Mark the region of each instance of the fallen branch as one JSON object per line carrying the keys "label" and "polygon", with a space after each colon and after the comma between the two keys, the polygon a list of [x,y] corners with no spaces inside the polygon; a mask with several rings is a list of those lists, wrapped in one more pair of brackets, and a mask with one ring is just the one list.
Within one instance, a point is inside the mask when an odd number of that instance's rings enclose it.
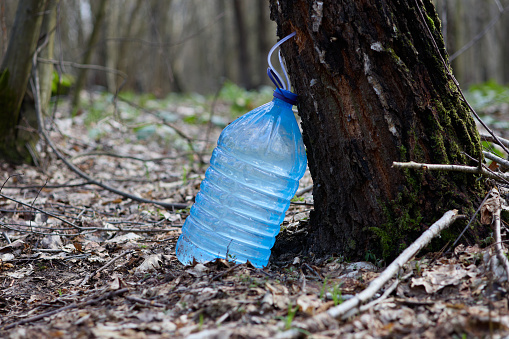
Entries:
{"label": "fallen branch", "polygon": [[0,193],[0,197],[7,199],[27,207],[59,220],[73,227],[74,228],[81,230],[92,230],[95,228],[86,227],[82,227],[70,222],[65,219],[58,216],[53,213],[49,212],[47,212],[41,209],[34,206],[15,199]]}
{"label": "fallen branch", "polygon": [[180,209],[187,208],[188,204],[174,203],[169,203],[151,200],[135,196],[123,191],[118,190],[92,178],[66,159],[53,143],[46,131],[45,128],[40,105],[40,91],[38,74],[37,69],[37,57],[38,49],[34,55],[33,60],[33,68],[34,76],[31,82],[33,94],[34,95],[35,107],[40,132],[47,144],[64,164],[71,170],[89,182],[121,196],[137,201],[145,203],[149,203],[158,205],[168,209],[173,209],[175,208]]}
{"label": "fallen branch", "polygon": [[[482,133],[480,133],[481,140],[485,141],[494,142],[496,143],[497,141],[494,137],[488,134]],[[509,140],[501,137],[499,136],[497,136],[498,140],[499,141],[507,147],[509,147]]]}
{"label": "fallen branch", "polygon": [[84,302],[80,303],[76,303],[63,307],[57,309],[52,311],[42,313],[38,315],[24,319],[22,320],[8,325],[3,328],[5,330],[15,327],[22,324],[29,323],[33,322],[52,315],[65,311],[76,308],[82,308],[85,306],[91,305],[101,301],[125,293],[129,289],[125,288],[116,291],[112,291],[104,295],[94,299]]}
{"label": "fallen branch", "polygon": [[150,306],[159,307],[163,308],[167,306],[166,305],[149,300],[136,297],[132,296],[128,296],[124,297],[128,300],[129,300],[140,303]]}
{"label": "fallen branch", "polygon": [[111,259],[111,260],[91,274],[87,274],[79,286],[81,287],[85,285],[87,283],[91,276],[93,276],[102,271],[108,267],[112,264],[117,260],[122,257],[135,251],[133,250],[126,250],[115,257]]}
{"label": "fallen branch", "polygon": [[484,204],[487,200],[490,194],[487,194],[475,212],[472,216],[468,223],[460,234],[455,241],[449,248],[447,251],[448,252],[455,248],[456,245],[466,231],[469,229],[475,218],[480,211]]}
{"label": "fallen branch", "polygon": [[509,161],[498,156],[490,152],[484,151],[483,152],[484,156],[488,159],[493,161],[506,167],[509,167]]}
{"label": "fallen branch", "polygon": [[495,189],[493,189],[491,194],[495,195],[496,202],[495,207],[496,207],[493,213],[493,223],[495,230],[495,245],[497,257],[501,263],[505,270],[507,275],[508,280],[509,282],[509,261],[506,256],[502,247],[501,230],[500,232],[501,227],[500,216],[501,214],[502,204],[499,192]]}
{"label": "fallen branch", "polygon": [[[403,277],[399,279],[395,279],[395,281],[384,291],[383,295],[376,299],[365,305],[363,305],[358,309],[359,313],[365,312],[366,311],[372,308],[383,301],[396,289],[399,284],[400,281],[403,281],[409,278],[413,273],[414,272],[410,272]],[[342,316],[343,321],[344,320],[349,318],[357,313],[355,309],[352,309],[346,313]]]}
{"label": "fallen branch", "polygon": [[423,170],[446,171],[453,171],[467,173],[484,175],[485,176],[492,179],[497,180],[509,181],[509,176],[504,173],[497,173],[490,171],[483,167],[480,168],[478,167],[459,165],[435,164],[431,164],[417,163],[412,161],[410,162],[393,162],[392,167],[397,168],[419,169]]}
{"label": "fallen branch", "polygon": [[[315,316],[300,324],[294,324],[294,326],[312,332],[324,327],[328,328],[331,323],[337,319],[341,319],[343,315],[352,310],[359,307],[368,300],[372,298],[401,268],[436,236],[443,230],[449,226],[456,220],[461,217],[456,210],[451,210],[447,212],[426,231],[413,243],[406,249],[383,271],[379,277],[372,281],[366,289],[343,303]],[[281,338],[298,338],[302,334],[298,328],[281,333]]]}
{"label": "fallen branch", "polygon": [[79,154],[73,157],[72,159],[76,159],[81,157],[94,156],[105,156],[126,159],[134,160],[142,162],[160,162],[164,160],[172,159],[172,160],[176,159],[181,158],[176,156],[172,157],[168,156],[169,157],[150,158],[146,159],[133,156],[123,155],[118,154],[109,152],[97,151],[90,151],[90,152]]}

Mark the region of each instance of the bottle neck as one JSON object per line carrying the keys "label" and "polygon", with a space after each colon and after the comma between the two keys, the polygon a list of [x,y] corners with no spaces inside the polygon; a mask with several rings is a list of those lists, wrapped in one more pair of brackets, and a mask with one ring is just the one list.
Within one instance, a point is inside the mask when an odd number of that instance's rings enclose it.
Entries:
{"label": "bottle neck", "polygon": [[278,101],[284,102],[291,106],[295,105],[297,102],[297,95],[287,90],[279,88],[278,88],[273,92],[274,100],[276,101],[280,100]]}
{"label": "bottle neck", "polygon": [[282,107],[286,109],[292,110],[293,105],[284,100],[281,99],[277,97],[274,97],[273,100],[272,100],[275,105]]}

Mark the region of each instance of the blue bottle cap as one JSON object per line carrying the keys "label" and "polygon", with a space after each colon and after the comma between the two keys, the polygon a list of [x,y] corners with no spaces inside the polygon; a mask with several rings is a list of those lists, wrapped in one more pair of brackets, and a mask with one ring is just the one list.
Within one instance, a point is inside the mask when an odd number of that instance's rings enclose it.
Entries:
{"label": "blue bottle cap", "polygon": [[273,96],[276,98],[278,98],[292,105],[296,105],[297,101],[297,95],[289,91],[284,89],[279,88],[275,90],[274,89]]}

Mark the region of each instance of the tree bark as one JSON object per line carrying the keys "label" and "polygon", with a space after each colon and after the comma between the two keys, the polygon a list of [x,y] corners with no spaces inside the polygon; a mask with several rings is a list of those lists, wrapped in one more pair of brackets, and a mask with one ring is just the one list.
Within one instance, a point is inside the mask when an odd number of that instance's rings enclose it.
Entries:
{"label": "tree bark", "polygon": [[[48,39],[47,46],[41,50],[39,57],[46,59],[53,59],[54,53],[54,40],[57,23],[57,7],[59,6],[60,0],[49,0],[45,15],[41,26],[40,35],[40,41],[44,42],[45,39]],[[41,91],[40,96],[41,106],[43,110],[43,113],[47,114],[46,109],[50,103],[54,66],[50,63],[40,63],[38,66],[39,77],[41,85]]]}
{"label": "tree bark", "polygon": [[[271,0],[271,14],[278,26],[278,35],[282,37],[296,30],[296,37],[282,46],[292,83],[299,97],[298,110],[302,118],[303,136],[314,186],[313,192],[315,208],[311,215],[308,250],[316,254],[341,254],[349,258],[362,258],[369,252],[385,258],[393,257],[404,249],[447,210],[456,209],[468,214],[484,188],[469,174],[392,169],[392,161],[477,165],[467,155],[475,159],[482,158],[479,136],[467,107],[459,98],[459,93],[450,78],[441,58],[448,60],[441,35],[439,19],[430,0],[361,0],[355,1]],[[442,244],[459,233],[457,226],[442,237]]]}
{"label": "tree bark", "polygon": [[[0,69],[0,158],[12,163],[29,163],[33,162],[31,151],[37,139],[37,126],[35,116],[20,112],[21,105],[25,94],[32,67],[32,58],[36,49],[43,18],[48,1],[32,0],[21,0],[18,5],[15,21],[11,34],[7,51],[3,59]],[[25,138],[26,134],[21,133],[22,129],[29,132],[29,139]]]}
{"label": "tree bark", "polygon": [[237,39],[238,57],[239,78],[241,85],[245,88],[249,90],[253,88],[252,83],[250,71],[251,69],[251,64],[249,55],[248,50],[248,42],[247,44],[248,35],[246,31],[246,26],[244,14],[244,4],[242,0],[234,0],[233,5],[235,24],[235,30]]}
{"label": "tree bark", "polygon": [[256,4],[257,16],[256,34],[257,40],[257,69],[262,76],[257,84],[257,88],[263,85],[267,78],[261,71],[266,69],[267,65],[266,56],[269,51],[271,47],[268,40],[267,35],[267,28],[270,27],[270,22],[268,18],[267,12],[267,8],[268,0],[257,0]]}
{"label": "tree bark", "polygon": [[[89,64],[91,60],[94,50],[99,38],[99,33],[100,33],[106,12],[106,6],[109,0],[101,0],[99,7],[95,16],[94,26],[91,34],[88,41],[86,51],[84,55],[82,60],[82,64]],[[72,102],[72,106],[75,111],[78,107],[80,99],[80,93],[84,86],[86,82],[87,68],[82,68],[79,72],[77,80],[75,85]]]}

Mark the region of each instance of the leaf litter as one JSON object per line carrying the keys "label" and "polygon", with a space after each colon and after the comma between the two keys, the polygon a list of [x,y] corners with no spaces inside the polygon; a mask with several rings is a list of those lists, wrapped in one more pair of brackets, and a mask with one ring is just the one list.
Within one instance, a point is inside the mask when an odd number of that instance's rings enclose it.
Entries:
{"label": "leaf litter", "polygon": [[[0,165],[6,182],[0,193],[8,197],[0,200],[0,226],[3,235],[0,240],[0,336],[8,338],[268,338],[280,336],[294,324],[324,312],[359,293],[380,274],[384,263],[368,253],[366,257],[372,262],[349,262],[340,256],[324,258],[307,257],[296,251],[277,250],[268,267],[259,270],[250,264],[237,264],[224,259],[184,267],[175,256],[175,244],[189,209],[173,211],[123,198],[90,184],[74,175],[46,149],[40,149],[44,160],[39,167]],[[486,239],[486,243],[472,246],[458,245],[452,253],[438,254],[431,253],[414,259],[401,267],[398,286],[390,295],[360,314],[354,312],[345,321],[335,321],[311,336],[315,338],[378,338],[382,337],[417,338],[455,337],[460,338],[504,337],[509,335],[507,276],[491,245],[494,239]],[[173,116],[172,123],[194,143],[194,151],[182,136],[167,129],[141,130],[136,127],[160,123],[156,116],[138,111],[125,104],[119,105],[118,117],[108,116],[86,128],[86,113],[70,119],[64,115],[65,104],[57,113],[51,137],[58,146],[80,169],[125,191],[148,199],[191,204],[207,167],[200,163],[200,157],[207,161],[220,128],[212,124],[208,141],[204,137],[205,124],[186,123],[184,118],[198,113],[193,102],[180,102],[164,108],[164,114]],[[277,244],[304,236],[313,201],[311,192],[306,190],[287,212]],[[216,115],[229,120],[228,103],[218,102]],[[312,185],[309,173],[301,181],[301,189]],[[492,211],[489,207],[482,211],[483,220],[491,220]]]}

